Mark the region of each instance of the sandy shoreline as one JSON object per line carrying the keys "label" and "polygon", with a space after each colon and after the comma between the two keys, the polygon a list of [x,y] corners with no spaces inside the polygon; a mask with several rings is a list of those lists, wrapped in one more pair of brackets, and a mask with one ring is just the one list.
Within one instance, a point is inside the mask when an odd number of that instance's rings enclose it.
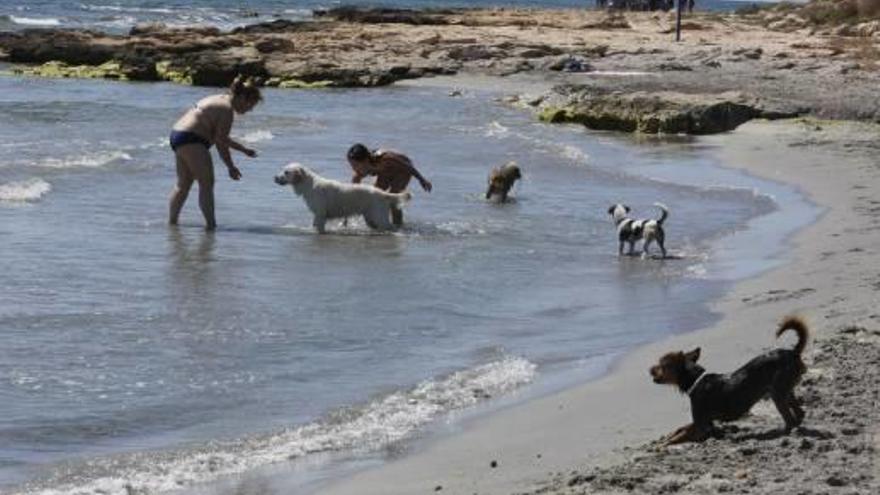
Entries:
{"label": "sandy shoreline", "polygon": [[[807,121],[771,122],[755,121],[729,134],[705,138],[706,145],[715,146],[724,163],[760,177],[792,183],[827,211],[818,222],[797,234],[791,241],[790,261],[781,267],[741,283],[711,307],[723,317],[712,327],[645,346],[626,356],[610,374],[598,380],[476,420],[451,437],[440,439],[419,452],[321,488],[321,494],[467,493],[504,494],[528,492],[549,493],[605,493],[609,486],[591,487],[589,482],[570,484],[577,473],[592,473],[602,467],[626,471],[627,463],[649,451],[642,446],[689,420],[688,402],[672,390],[651,384],[646,369],[663,351],[701,346],[709,370],[729,371],[762,350],[776,346],[772,334],[774,324],[785,314],[796,312],[808,317],[816,339],[807,352],[809,363],[816,361],[818,349],[829,346],[841,328],[854,325],[871,330],[880,327],[873,305],[877,303],[877,276],[869,268],[878,251],[872,247],[872,194],[879,170],[870,161],[876,127],[868,124]],[[779,428],[772,407],[765,403],[756,409],[757,425],[751,419],[740,425],[755,434]],[[806,480],[791,478],[790,486],[783,480],[768,486],[753,486],[752,492],[793,490]],[[866,406],[843,414],[878,416],[877,404],[868,402]],[[858,469],[874,466],[872,449],[858,454],[864,462],[850,465]],[[682,482],[675,492],[706,490],[705,484]],[[719,439],[713,446],[718,451],[734,450],[742,445]],[[827,473],[818,468],[815,481],[817,490],[826,485]],[[863,473],[865,478],[855,490],[877,482],[873,473]],[[868,419],[860,436],[877,435]],[[806,427],[821,412],[807,410]],[[841,363],[823,362],[825,371]],[[831,453],[826,456],[829,462],[841,462]],[[791,442],[801,442],[796,433]],[[652,493],[648,482],[644,493]]]}

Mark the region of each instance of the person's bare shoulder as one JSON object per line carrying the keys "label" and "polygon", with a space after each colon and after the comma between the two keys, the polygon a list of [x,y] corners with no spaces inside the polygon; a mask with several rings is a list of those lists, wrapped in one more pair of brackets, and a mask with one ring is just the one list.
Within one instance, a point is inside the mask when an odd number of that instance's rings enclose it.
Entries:
{"label": "person's bare shoulder", "polygon": [[233,110],[230,99],[225,95],[213,95],[203,98],[198,102],[197,107],[203,111],[215,115],[233,114]]}
{"label": "person's bare shoulder", "polygon": [[411,165],[412,163],[409,157],[404,154],[394,150],[377,150],[375,154],[377,160],[381,166],[394,167],[404,165]]}

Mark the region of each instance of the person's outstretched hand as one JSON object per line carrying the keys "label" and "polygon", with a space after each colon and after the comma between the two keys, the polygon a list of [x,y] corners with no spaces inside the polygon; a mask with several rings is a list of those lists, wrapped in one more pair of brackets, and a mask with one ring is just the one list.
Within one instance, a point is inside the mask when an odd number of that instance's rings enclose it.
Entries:
{"label": "person's outstretched hand", "polygon": [[242,175],[240,171],[236,166],[232,165],[228,167],[228,169],[229,175],[232,180],[238,181],[241,177]]}
{"label": "person's outstretched hand", "polygon": [[420,184],[423,189],[428,192],[431,192],[432,188],[432,185],[430,181],[426,180],[422,180],[421,182],[420,180]]}
{"label": "person's outstretched hand", "polygon": [[242,152],[247,156],[253,158],[257,156],[257,151],[251,148],[247,148]]}

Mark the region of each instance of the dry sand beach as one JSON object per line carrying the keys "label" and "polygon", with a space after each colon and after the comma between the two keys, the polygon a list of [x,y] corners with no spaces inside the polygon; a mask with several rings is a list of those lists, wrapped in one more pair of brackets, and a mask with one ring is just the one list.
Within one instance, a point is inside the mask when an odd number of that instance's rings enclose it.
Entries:
{"label": "dry sand beach", "polygon": [[[319,487],[318,493],[331,495],[406,494],[744,493],[865,494],[880,492],[880,386],[880,244],[876,243],[880,219],[880,166],[877,162],[879,101],[876,38],[842,32],[839,25],[813,25],[785,12],[767,21],[765,13],[737,17],[704,13],[687,19],[683,44],[670,42],[671,18],[665,14],[623,14],[506,11],[443,14],[423,21],[356,19],[327,21],[323,35],[289,26],[268,34],[255,28],[214,40],[231,61],[229,72],[252,66],[276,85],[374,85],[435,74],[473,72],[498,76],[524,72],[541,81],[534,85],[512,84],[512,100],[537,113],[576,100],[581,103],[597,95],[672,92],[702,98],[732,91],[729,101],[758,110],[748,117],[803,115],[783,120],[753,119],[728,133],[699,137],[729,167],[797,187],[825,211],[819,221],[792,237],[781,266],[742,282],[712,306],[721,319],[710,327],[645,346],[624,357],[602,379],[464,422],[456,433],[435,439],[386,464]],[[704,364],[712,373],[732,370],[763,350],[792,343],[773,339],[776,322],[791,312],[805,316],[814,334],[805,354],[809,370],[798,390],[807,413],[803,426],[787,436],[771,403],[760,403],[748,418],[723,428],[724,436],[701,444],[659,448],[656,439],[689,421],[688,400],[673,389],[652,384],[647,369],[664,351],[702,347]],[[43,62],[25,38],[5,39],[0,44],[11,62]],[[147,65],[159,62],[170,34],[147,34],[134,41],[155,51]],[[590,69],[570,74],[551,68],[574,58]],[[132,40],[82,40],[83,46],[123,46]],[[622,78],[589,73],[647,72],[651,76]],[[189,67],[179,70],[197,78],[197,50]],[[282,55],[294,46],[306,48],[294,55]],[[309,61],[318,59],[330,62],[323,69]]]}

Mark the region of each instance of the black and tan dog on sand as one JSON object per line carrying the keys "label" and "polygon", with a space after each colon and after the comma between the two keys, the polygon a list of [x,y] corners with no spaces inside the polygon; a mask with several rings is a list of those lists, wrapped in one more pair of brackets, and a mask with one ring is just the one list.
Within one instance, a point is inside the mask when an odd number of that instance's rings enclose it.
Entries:
{"label": "black and tan dog on sand", "polygon": [[790,316],[784,319],[776,333],[777,338],[788,330],[793,330],[799,337],[794,349],[775,349],[756,357],[737,370],[729,374],[708,373],[697,362],[700,355],[700,347],[688,352],[671,352],[661,357],[658,363],[650,368],[650,373],[655,383],[672,385],[690,397],[693,423],[680,428],[663,439],[662,444],[667,445],[691,441],[704,441],[714,430],[713,421],[732,421],[745,415],[757,401],[767,397],[771,398],[785,422],[786,432],[800,425],[805,413],[794,393],[794,388],[807,369],[801,357],[810,333],[806,324],[800,317]]}
{"label": "black and tan dog on sand", "polygon": [[522,178],[520,169],[515,162],[510,162],[500,167],[492,168],[488,180],[488,188],[485,196],[488,201],[494,195],[498,195],[501,203],[507,202],[508,193],[516,181]]}

